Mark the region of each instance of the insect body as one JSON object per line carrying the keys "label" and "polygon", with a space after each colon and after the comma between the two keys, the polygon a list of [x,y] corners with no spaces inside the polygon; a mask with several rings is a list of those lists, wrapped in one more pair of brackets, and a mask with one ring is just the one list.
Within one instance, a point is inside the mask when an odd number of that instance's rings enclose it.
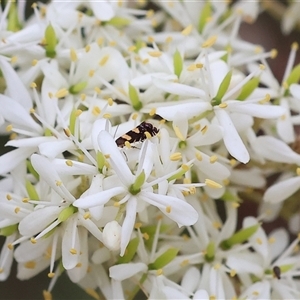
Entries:
{"label": "insect body", "polygon": [[155,136],[159,131],[156,127],[151,124],[144,121],[139,125],[125,134],[120,137],[115,141],[118,147],[124,147],[126,142],[128,142],[131,144],[135,142],[140,142],[144,141],[147,137],[147,132],[151,136]]}

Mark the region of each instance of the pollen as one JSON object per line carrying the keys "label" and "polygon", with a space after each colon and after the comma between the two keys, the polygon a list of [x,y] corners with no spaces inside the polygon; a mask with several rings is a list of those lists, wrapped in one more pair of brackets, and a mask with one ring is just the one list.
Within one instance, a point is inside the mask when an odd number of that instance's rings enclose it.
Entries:
{"label": "pollen", "polygon": [[193,25],[191,24],[189,25],[183,30],[181,32],[182,35],[187,36],[191,34],[193,27]]}
{"label": "pollen", "polygon": [[14,211],[17,215],[20,211],[22,209],[20,207],[16,207],[14,210]]}
{"label": "pollen", "polygon": [[34,261],[29,261],[24,264],[25,268],[30,269],[34,269],[36,266],[36,262]]}
{"label": "pollen", "polygon": [[44,290],[43,291],[43,296],[44,300],[52,300],[52,295],[50,291]]}
{"label": "pollen", "polygon": [[55,95],[56,98],[63,98],[68,95],[69,92],[68,91],[66,88],[61,88],[63,89],[58,90]]}
{"label": "pollen", "polygon": [[277,49],[272,49],[271,52],[271,58],[273,59],[277,57],[278,53]]}
{"label": "pollen", "polygon": [[70,57],[72,62],[76,62],[78,59],[76,51],[72,48],[70,50]]}
{"label": "pollen", "polygon": [[85,220],[90,219],[91,216],[89,212],[86,212],[83,216],[83,217]]}
{"label": "pollen", "polygon": [[150,116],[154,116],[156,113],[156,108],[152,108],[149,113]]}
{"label": "pollen", "polygon": [[188,165],[184,164],[183,163],[181,167],[184,171],[188,172],[186,171],[189,171],[190,167]]}
{"label": "pollen", "polygon": [[29,198],[28,197],[24,197],[22,200],[23,203],[28,203],[29,202]]}
{"label": "pollen", "polygon": [[184,267],[190,264],[190,261],[188,259],[186,259],[184,260],[180,263],[181,268],[182,267]]}
{"label": "pollen", "polygon": [[198,69],[202,69],[204,65],[201,63],[197,63],[196,66]]}
{"label": "pollen", "polygon": [[149,56],[154,57],[159,57],[163,54],[162,53],[161,51],[150,51],[148,52]]}
{"label": "pollen", "polygon": [[56,186],[61,186],[62,185],[62,181],[58,180],[55,181]]}
{"label": "pollen", "polygon": [[118,202],[116,202],[112,205],[115,207],[120,207],[120,203]]}
{"label": "pollen", "polygon": [[143,233],[143,237],[146,241],[149,240],[150,237],[148,233],[144,232],[146,233]]}
{"label": "pollen", "polygon": [[6,126],[6,131],[8,132],[12,131],[13,127],[11,124]]}
{"label": "pollen", "polygon": [[9,194],[7,194],[6,197],[7,200],[12,200],[12,196]]}
{"label": "pollen", "polygon": [[100,61],[99,64],[100,66],[104,66],[107,62],[109,58],[109,55],[105,55]]}
{"label": "pollen", "polygon": [[218,188],[216,189],[221,188],[222,188],[222,185],[210,179],[205,179],[205,184],[209,187],[214,188]]}
{"label": "pollen", "polygon": [[77,254],[77,250],[73,248],[71,248],[70,251],[70,253],[74,255]]}
{"label": "pollen", "polygon": [[158,269],[156,272],[156,275],[159,276],[163,274],[163,270],[162,269]]}
{"label": "pollen", "polygon": [[182,141],[186,140],[185,139],[178,126],[173,126],[174,131],[177,137]]}
{"label": "pollen", "polygon": [[170,155],[170,160],[173,161],[178,161],[182,159],[182,154],[180,152],[176,152]]}
{"label": "pollen", "polygon": [[137,222],[136,224],[135,222],[134,228],[137,229],[142,227],[142,223],[141,222]]}
{"label": "pollen", "polygon": [[132,120],[136,120],[138,116],[138,113],[133,113],[131,117]]}
{"label": "pollen", "polygon": [[32,244],[36,244],[37,242],[37,240],[36,239],[32,237],[30,240],[30,241]]}
{"label": "pollen", "polygon": [[262,240],[259,238],[256,239],[257,244],[262,245],[263,241],[262,243]]}
{"label": "pollen", "polygon": [[103,118],[108,119],[109,119],[113,116],[109,113],[105,113],[104,115],[103,113]]}
{"label": "pollen", "polygon": [[172,209],[171,206],[167,206],[165,210],[166,210],[167,213],[170,213]]}
{"label": "pollen", "polygon": [[12,56],[10,60],[11,62],[12,63],[13,63],[17,62],[18,58],[17,56]]}
{"label": "pollen", "polygon": [[90,76],[88,77],[93,77],[95,73],[95,70],[91,69],[88,74]]}
{"label": "pollen", "polygon": [[213,46],[217,39],[217,36],[215,35],[213,36],[212,36],[205,41],[202,45],[202,48],[207,48]]}
{"label": "pollen", "polygon": [[91,47],[90,45],[86,45],[85,50],[86,54],[87,53],[90,51]]}
{"label": "pollen", "polygon": [[215,155],[212,155],[210,158],[210,162],[211,164],[215,163],[218,159],[219,158]]}
{"label": "pollen", "polygon": [[236,164],[238,162],[236,160],[232,158],[231,160],[230,158],[230,164],[233,168]]}
{"label": "pollen", "polygon": [[261,64],[259,64],[259,69],[261,70],[265,70],[265,65]]}
{"label": "pollen", "polygon": [[291,46],[291,49],[295,51],[297,51],[299,47],[299,44],[297,42],[293,42]]}
{"label": "pollen", "polygon": [[101,109],[97,106],[94,106],[92,110],[92,114],[96,116],[97,116],[101,113]]}
{"label": "pollen", "polygon": [[95,87],[94,90],[97,94],[101,94],[102,90],[98,87]]}
{"label": "pollen", "polygon": [[237,273],[236,270],[232,269],[230,272],[230,277],[234,277]]}
{"label": "pollen", "polygon": [[65,160],[66,165],[71,167],[72,165],[73,167],[73,162],[71,160],[67,160],[66,162]]}
{"label": "pollen", "polygon": [[191,64],[193,65],[188,66],[187,69],[189,71],[195,71],[197,69],[196,64]]}
{"label": "pollen", "polygon": [[112,99],[110,96],[107,100],[109,106],[112,106],[114,103],[113,99]]}
{"label": "pollen", "polygon": [[34,82],[33,81],[30,85],[30,88],[37,88],[37,84]]}
{"label": "pollen", "polygon": [[131,143],[130,145],[129,141],[125,141],[125,148],[126,146],[129,150],[131,147]]}
{"label": "pollen", "polygon": [[55,273],[53,272],[49,272],[48,274],[48,278],[53,278],[55,275]]}
{"label": "pollen", "polygon": [[144,133],[147,139],[151,139],[152,137],[152,136],[148,131],[144,131],[146,132]]}
{"label": "pollen", "polygon": [[227,106],[227,102],[226,104],[225,102],[218,105],[220,108],[227,108],[228,104]]}
{"label": "pollen", "polygon": [[7,245],[8,249],[11,250],[13,249],[13,245],[10,243],[8,244]]}
{"label": "pollen", "polygon": [[166,43],[171,43],[173,40],[174,39],[170,36],[168,36],[165,40]]}

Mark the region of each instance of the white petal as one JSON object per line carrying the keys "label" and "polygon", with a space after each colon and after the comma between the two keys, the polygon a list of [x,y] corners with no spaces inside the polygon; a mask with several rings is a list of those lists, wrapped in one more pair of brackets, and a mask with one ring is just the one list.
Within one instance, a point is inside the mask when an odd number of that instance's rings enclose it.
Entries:
{"label": "white petal", "polygon": [[165,103],[169,105],[162,107],[158,107],[156,111],[156,113],[162,117],[163,118],[169,121],[172,121],[176,119],[176,114],[180,114],[184,113],[185,117],[188,119],[190,119],[199,115],[207,111],[211,110],[211,104],[207,102],[202,102],[200,101],[194,102],[185,101],[181,103],[175,102]]}
{"label": "white petal", "polygon": [[126,263],[128,264],[123,264],[115,265],[109,268],[109,276],[114,279],[120,281],[130,278],[140,272],[146,272],[148,268],[147,267],[144,263]]}
{"label": "white petal", "polygon": [[0,68],[3,75],[6,80],[6,89],[7,87],[6,93],[8,96],[18,102],[27,111],[29,111],[32,107],[33,106],[31,98],[28,91],[25,87],[20,78],[16,72],[8,62],[4,59],[0,59]]}
{"label": "white petal", "polygon": [[184,300],[189,299],[187,295],[172,287],[168,286],[164,286],[162,289],[162,290],[166,297],[166,299],[171,300],[175,299],[178,300],[182,299]]}
{"label": "white petal", "polygon": [[[192,206],[186,202],[180,199],[173,197],[164,195],[156,194],[150,192],[142,191],[139,195],[140,198],[145,201],[152,205],[157,206],[164,214],[177,223],[179,227],[183,226],[183,225],[187,226],[192,225],[196,223],[198,219],[198,214],[196,210]],[[170,208],[170,212],[166,212],[166,208]]]}
{"label": "white petal", "polygon": [[199,283],[200,279],[200,274],[199,270],[195,267],[190,267],[183,277],[181,283],[181,285],[184,289],[185,290],[191,293],[195,291]]}
{"label": "white petal", "polygon": [[0,170],[0,174],[5,174],[9,172],[10,172],[22,162],[26,159],[34,152],[34,148],[19,148],[21,149],[16,149],[9,152],[0,156],[0,166],[1,166]]}
{"label": "white petal", "polygon": [[157,88],[162,89],[162,90],[171,94],[178,95],[186,97],[195,97],[204,98],[206,93],[202,90],[191,86],[178,83],[170,82],[166,80],[162,79],[153,78],[153,83]]}
{"label": "white petal", "polygon": [[[71,269],[75,267],[79,261],[80,251],[80,241],[77,228],[77,220],[75,214],[66,221],[67,224],[64,229],[64,232],[62,240],[62,263],[65,269]],[[69,251],[73,249],[76,250],[76,253]]]}
{"label": "white petal", "polygon": [[[74,144],[71,140],[62,140],[53,139],[53,140],[48,142],[44,142],[39,145],[39,149],[40,153],[41,154],[45,156],[50,158],[54,158],[56,157],[65,151],[70,150],[75,150],[76,148]],[[47,139],[50,140],[50,138]]]}
{"label": "white petal", "polygon": [[253,300],[266,299],[272,299],[270,293],[270,282],[266,280],[264,281],[257,282],[252,285],[245,290],[240,296],[241,299]]}
{"label": "white petal", "polygon": [[298,99],[300,99],[300,84],[292,84],[289,89],[291,94],[292,94],[292,96]]}
{"label": "white petal", "polygon": [[[270,260],[272,261],[285,251],[284,250],[288,247],[289,243],[289,235],[288,231],[284,228],[280,228],[273,230],[268,236],[269,242],[271,239],[275,242],[273,242],[269,244],[270,252]],[[298,230],[297,233],[299,232]]]}
{"label": "white petal", "polygon": [[107,190],[103,191],[87,196],[80,198],[73,202],[74,206],[86,209],[91,207],[104,205],[106,203],[113,197],[120,194],[125,192],[125,189],[122,187],[117,186],[117,187]]}
{"label": "white petal", "polygon": [[23,129],[27,129],[34,132],[41,133],[42,133],[42,129],[40,125],[36,123],[30,115],[28,111],[20,104],[14,100],[6,96],[2,95],[0,95],[0,102],[1,112],[0,110],[1,115],[5,118],[5,120]]}
{"label": "white petal", "polygon": [[210,298],[207,291],[205,290],[198,290],[194,295],[193,300],[209,300]]}
{"label": "white petal", "polygon": [[36,147],[40,145],[42,143],[51,140],[56,140],[56,138],[52,137],[46,137],[42,136],[40,137],[27,138],[17,139],[11,140],[6,143],[6,146],[21,147]]}
{"label": "white petal", "polygon": [[55,159],[51,161],[53,162],[52,163],[59,175],[93,175],[98,173],[97,167],[76,161],[64,159]]}
{"label": "white petal", "polygon": [[280,106],[270,105],[264,105],[251,103],[237,102],[230,103],[230,101],[227,101],[228,106],[227,106],[230,111],[233,112],[245,114],[260,118],[267,119],[277,118],[283,115],[286,111],[287,110]]}
{"label": "white petal", "polygon": [[300,155],[295,152],[287,145],[282,141],[271,136],[259,136],[252,144],[252,146],[258,154],[267,159],[272,161],[284,163],[294,163],[300,165]]}
{"label": "white petal", "polygon": [[300,177],[294,177],[275,184],[268,188],[265,193],[263,197],[263,200],[267,202],[274,203],[278,203],[286,199],[295,193],[300,187]]}
{"label": "white petal", "polygon": [[123,183],[124,184],[129,187],[133,182],[134,181],[134,177],[124,159],[111,135],[106,131],[101,131],[98,137],[98,142],[101,150],[104,155],[109,155],[110,157],[110,162],[113,168],[116,172],[118,176]]}
{"label": "white petal", "polygon": [[118,223],[118,222],[114,220],[106,224],[103,230],[103,242],[107,248],[111,250],[111,251],[115,251],[120,249],[121,231],[121,227]]}
{"label": "white petal", "polygon": [[122,225],[121,241],[121,245],[120,256],[123,256],[125,252],[127,246],[130,240],[135,222],[137,209],[137,200],[135,197],[131,197],[128,201],[126,205],[126,215]]}
{"label": "white petal", "polygon": [[143,143],[139,156],[139,164],[136,173],[138,175],[143,171],[144,171],[146,180],[148,178],[152,170],[154,161],[153,160],[153,152],[154,152],[156,148],[154,144],[151,142],[147,140]]}
{"label": "white petal", "polygon": [[247,163],[250,159],[249,153],[248,152],[235,127],[234,126],[227,112],[223,109],[219,109],[215,108],[215,113],[220,125],[223,127],[223,139],[226,147],[229,153],[235,158],[239,161],[243,163]]}
{"label": "white petal", "polygon": [[104,0],[100,1],[102,2],[94,1],[89,1],[89,3],[93,12],[98,19],[102,21],[108,21],[112,18],[114,17],[115,13],[111,4],[108,3]]}
{"label": "white petal", "polygon": [[44,229],[55,220],[57,219],[58,215],[63,209],[63,207],[54,206],[51,206],[40,209],[34,211],[28,215],[19,223],[19,227],[18,227],[21,234],[25,236],[33,236],[35,235]]}
{"label": "white petal", "polygon": [[64,199],[71,202],[75,201],[74,197],[63,184],[61,179],[51,162],[46,158],[40,155],[34,154],[31,157],[31,162],[34,168],[41,177],[42,178],[46,181],[49,186],[55,191]]}

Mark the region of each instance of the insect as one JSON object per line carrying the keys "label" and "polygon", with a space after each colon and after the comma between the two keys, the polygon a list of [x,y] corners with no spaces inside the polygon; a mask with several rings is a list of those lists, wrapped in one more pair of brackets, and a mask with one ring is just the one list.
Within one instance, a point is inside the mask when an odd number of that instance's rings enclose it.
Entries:
{"label": "insect", "polygon": [[120,137],[115,141],[117,145],[117,146],[121,148],[124,147],[126,142],[128,142],[131,144],[135,142],[141,142],[147,139],[147,132],[152,137],[156,135],[159,131],[156,127],[151,124],[144,121],[136,127]]}

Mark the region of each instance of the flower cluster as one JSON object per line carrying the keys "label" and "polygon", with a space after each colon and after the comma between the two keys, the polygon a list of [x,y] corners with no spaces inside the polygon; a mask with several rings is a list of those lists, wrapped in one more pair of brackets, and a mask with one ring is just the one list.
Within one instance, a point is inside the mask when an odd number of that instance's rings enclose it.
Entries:
{"label": "flower cluster", "polygon": [[[50,299],[55,283],[63,272],[95,299],[133,299],[141,292],[149,299],[300,299],[300,255],[297,249],[300,235],[290,243],[289,232],[297,234],[300,229],[300,214],[295,214],[290,221],[290,232],[280,227],[268,234],[261,225],[277,218],[284,202],[300,189],[300,162],[300,155],[290,145],[298,141],[293,127],[300,124],[300,65],[293,66],[298,44],[293,43],[282,83],[276,80],[266,60],[276,58],[276,50],[267,51],[238,37],[241,22],[255,20],[259,12],[259,2],[238,1],[233,6],[226,2],[200,1],[84,1],[39,3],[31,5],[34,13],[26,20],[24,16],[25,2],[8,2],[1,14],[0,68],[2,80],[0,100],[0,131],[11,133],[7,145],[13,149],[0,157],[0,234],[6,237],[0,256],[0,281],[8,279],[13,259],[18,263],[17,277],[22,280],[29,279],[47,268],[50,283],[44,294],[44,299]],[[248,197],[262,200],[257,217],[247,216],[239,226],[239,207],[248,192]]]}

